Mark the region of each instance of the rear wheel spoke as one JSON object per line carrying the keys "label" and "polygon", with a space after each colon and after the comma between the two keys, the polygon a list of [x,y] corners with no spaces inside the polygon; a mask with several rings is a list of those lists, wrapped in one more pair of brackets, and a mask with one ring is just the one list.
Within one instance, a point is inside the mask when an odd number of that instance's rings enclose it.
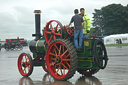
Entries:
{"label": "rear wheel spoke", "polygon": [[71,55],[69,54],[66,56],[66,58]]}
{"label": "rear wheel spoke", "polygon": [[60,68],[60,64],[56,72],[57,74]]}
{"label": "rear wheel spoke", "polygon": [[70,66],[68,62],[65,63],[68,65],[69,69],[70,67]]}
{"label": "rear wheel spoke", "polygon": [[63,59],[63,61],[71,61],[71,59]]}
{"label": "rear wheel spoke", "polygon": [[56,57],[57,55],[57,53],[55,49],[54,50]]}
{"label": "rear wheel spoke", "polygon": [[53,57],[52,60],[56,61],[55,57],[54,59]]}
{"label": "rear wheel spoke", "polygon": [[67,50],[60,56],[63,56],[68,52],[68,48]]}
{"label": "rear wheel spoke", "polygon": [[63,68],[63,73],[65,76],[65,68]]}
{"label": "rear wheel spoke", "polygon": [[61,53],[61,44],[59,50],[59,56]]}
{"label": "rear wheel spoke", "polygon": [[62,69],[60,64],[60,67],[61,75],[63,75]]}
{"label": "rear wheel spoke", "polygon": [[57,65],[56,63],[54,67],[55,69],[56,70]]}
{"label": "rear wheel spoke", "polygon": [[64,67],[65,68],[68,70],[70,69],[62,63],[62,64]]}
{"label": "rear wheel spoke", "polygon": [[58,47],[55,45],[54,45],[57,50],[59,51]]}
{"label": "rear wheel spoke", "polygon": [[56,54],[50,52],[50,55],[56,56]]}

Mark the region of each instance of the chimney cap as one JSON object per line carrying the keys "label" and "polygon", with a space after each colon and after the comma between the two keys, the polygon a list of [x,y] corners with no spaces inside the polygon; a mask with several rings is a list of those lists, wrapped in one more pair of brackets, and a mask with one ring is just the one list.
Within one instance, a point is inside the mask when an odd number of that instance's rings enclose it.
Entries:
{"label": "chimney cap", "polygon": [[40,14],[41,12],[41,10],[35,10],[34,13],[36,14]]}

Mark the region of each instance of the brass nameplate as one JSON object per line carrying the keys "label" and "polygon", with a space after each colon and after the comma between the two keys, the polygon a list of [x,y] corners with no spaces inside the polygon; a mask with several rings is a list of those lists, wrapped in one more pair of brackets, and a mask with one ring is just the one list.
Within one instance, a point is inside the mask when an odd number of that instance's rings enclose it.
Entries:
{"label": "brass nameplate", "polygon": [[89,42],[87,41],[85,41],[84,44],[84,46],[89,46]]}

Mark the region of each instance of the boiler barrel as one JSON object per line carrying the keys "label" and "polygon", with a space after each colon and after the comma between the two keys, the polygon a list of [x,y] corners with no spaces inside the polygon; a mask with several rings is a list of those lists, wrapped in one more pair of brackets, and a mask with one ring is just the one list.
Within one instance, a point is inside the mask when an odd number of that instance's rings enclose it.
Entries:
{"label": "boiler barrel", "polygon": [[32,40],[29,45],[29,48],[32,53],[45,53],[46,49],[45,50],[45,45],[44,44],[45,40],[37,40],[39,41]]}

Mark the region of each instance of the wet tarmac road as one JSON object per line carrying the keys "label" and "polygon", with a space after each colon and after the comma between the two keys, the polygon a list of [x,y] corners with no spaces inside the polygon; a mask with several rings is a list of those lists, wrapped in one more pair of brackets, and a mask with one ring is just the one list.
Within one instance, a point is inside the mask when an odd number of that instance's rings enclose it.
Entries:
{"label": "wet tarmac road", "polygon": [[109,58],[108,64],[105,70],[101,70],[96,74],[91,77],[84,77],[77,72],[76,73],[72,78],[67,81],[54,81],[52,77],[50,75],[43,71],[44,70],[40,67],[34,67],[34,70],[31,76],[29,77],[22,77],[18,71],[17,66],[17,60],[20,53],[25,52],[32,54],[31,53],[28,48],[29,47],[23,47],[25,48],[21,51],[5,51],[3,48],[0,52],[0,85],[128,85],[128,47],[107,47],[107,50]]}

